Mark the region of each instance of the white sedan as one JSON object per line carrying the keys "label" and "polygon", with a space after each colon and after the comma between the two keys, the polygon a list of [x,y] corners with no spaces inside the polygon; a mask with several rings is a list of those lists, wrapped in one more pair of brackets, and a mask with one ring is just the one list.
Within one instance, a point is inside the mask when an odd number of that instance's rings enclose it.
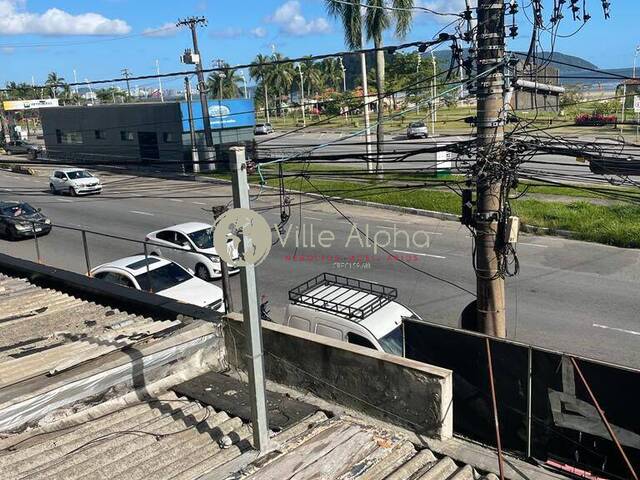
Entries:
{"label": "white sedan", "polygon": [[98,194],[102,192],[102,185],[100,179],[96,177],[86,170],[77,168],[64,168],[59,170],[55,170],[49,178],[49,184],[50,192],[54,194],[64,192],[74,196],[86,194]]}
{"label": "white sedan", "polygon": [[[150,254],[171,260],[193,271],[198,278],[208,281],[222,277],[220,259],[213,244],[213,229],[211,225],[199,222],[190,222],[169,227],[149,233],[145,239],[149,246]],[[238,273],[239,269],[230,267],[229,274]],[[235,250],[232,258],[237,258],[238,254]]]}
{"label": "white sedan", "polygon": [[221,288],[194,277],[190,272],[173,262],[156,257],[140,255],[136,255],[104,264],[91,270],[91,276],[108,282],[127,287],[147,291],[185,303],[208,308],[224,313],[223,293]]}

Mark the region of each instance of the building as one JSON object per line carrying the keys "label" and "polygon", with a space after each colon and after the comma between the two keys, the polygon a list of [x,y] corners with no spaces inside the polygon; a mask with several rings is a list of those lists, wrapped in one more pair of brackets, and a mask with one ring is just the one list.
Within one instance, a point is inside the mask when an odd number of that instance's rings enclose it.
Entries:
{"label": "building", "polygon": [[[123,163],[138,163],[178,170],[191,170],[191,146],[188,107],[186,102],[146,102],[139,103],[69,106],[40,110],[44,138],[48,154],[53,158],[114,164]],[[242,99],[209,100],[209,108],[216,158],[224,158],[225,147],[252,141],[255,122],[253,101]],[[204,129],[200,104],[195,101],[192,105],[196,142],[201,153],[200,158],[204,159]]]}
{"label": "building", "polygon": [[515,90],[510,102],[511,106],[514,111],[527,111],[531,110],[553,112],[559,112],[560,108],[560,96],[564,93],[565,89],[560,85],[559,78],[559,70],[553,66],[545,65],[525,65],[524,61],[519,61],[515,68],[515,80],[514,84]]}

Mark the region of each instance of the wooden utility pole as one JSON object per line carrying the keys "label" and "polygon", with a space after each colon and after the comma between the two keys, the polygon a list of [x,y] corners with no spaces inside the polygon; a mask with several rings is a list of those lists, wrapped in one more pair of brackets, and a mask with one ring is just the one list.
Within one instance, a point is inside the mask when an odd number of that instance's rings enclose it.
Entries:
{"label": "wooden utility pole", "polygon": [[[477,191],[476,238],[477,320],[479,329],[486,334],[501,337],[506,337],[504,276],[499,271],[499,255],[496,248],[499,220],[501,213],[501,178],[499,166],[503,161],[504,124],[502,112],[504,105],[503,93],[504,85],[503,70],[499,65],[503,64],[505,48],[505,9],[504,0],[479,0],[477,11],[477,72],[482,78],[478,80],[477,97],[477,137],[478,163]],[[492,73],[482,76],[486,71],[496,68]]]}

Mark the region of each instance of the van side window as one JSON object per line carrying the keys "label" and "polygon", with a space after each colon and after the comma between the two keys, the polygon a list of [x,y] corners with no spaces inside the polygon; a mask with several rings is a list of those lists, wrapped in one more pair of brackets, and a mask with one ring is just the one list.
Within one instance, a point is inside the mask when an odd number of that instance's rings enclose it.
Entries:
{"label": "van side window", "polygon": [[291,316],[289,320],[289,325],[290,327],[309,332],[311,331],[311,324],[309,320],[299,317],[295,316]]}
{"label": "van side window", "polygon": [[347,336],[348,343],[368,348],[377,349],[369,340],[362,336],[352,332],[349,332]]}
{"label": "van side window", "polygon": [[316,329],[316,334],[332,338],[339,340],[342,340],[342,333],[340,330],[318,323]]}

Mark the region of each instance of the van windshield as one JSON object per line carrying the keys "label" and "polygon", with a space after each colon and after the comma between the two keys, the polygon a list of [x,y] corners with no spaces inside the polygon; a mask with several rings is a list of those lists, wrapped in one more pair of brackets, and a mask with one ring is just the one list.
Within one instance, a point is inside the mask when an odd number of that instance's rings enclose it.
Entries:
{"label": "van windshield", "polygon": [[383,337],[378,340],[384,351],[388,353],[400,356],[404,355],[403,354],[403,333],[401,325]]}

